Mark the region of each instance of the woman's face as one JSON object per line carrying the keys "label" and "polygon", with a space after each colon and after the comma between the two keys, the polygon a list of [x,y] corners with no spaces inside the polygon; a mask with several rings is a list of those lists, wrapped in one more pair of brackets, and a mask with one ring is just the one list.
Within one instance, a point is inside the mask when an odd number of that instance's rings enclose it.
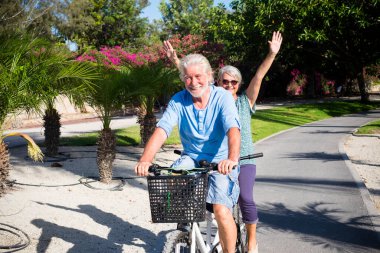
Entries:
{"label": "woman's face", "polygon": [[218,85],[229,91],[233,96],[235,98],[238,96],[236,95],[239,88],[239,83],[236,78],[226,73],[224,73],[218,83]]}

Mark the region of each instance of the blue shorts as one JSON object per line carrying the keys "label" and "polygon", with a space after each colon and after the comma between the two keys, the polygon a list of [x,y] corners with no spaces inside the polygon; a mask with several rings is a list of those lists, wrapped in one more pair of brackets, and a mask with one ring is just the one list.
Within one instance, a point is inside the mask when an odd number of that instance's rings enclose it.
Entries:
{"label": "blue shorts", "polygon": [[[217,172],[214,172],[209,175],[208,188],[208,194],[206,200],[207,203],[224,205],[230,209],[237,203],[240,191],[238,181],[239,169],[234,169],[230,174],[226,175],[221,174]],[[198,162],[194,160],[190,157],[186,155],[183,155],[173,163],[172,167],[175,168],[190,169],[199,167]]]}

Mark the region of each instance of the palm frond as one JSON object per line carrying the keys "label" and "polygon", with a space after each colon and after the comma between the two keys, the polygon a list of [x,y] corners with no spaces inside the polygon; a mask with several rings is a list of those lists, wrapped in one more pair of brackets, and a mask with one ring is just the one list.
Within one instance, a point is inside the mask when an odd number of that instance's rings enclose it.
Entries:
{"label": "palm frond", "polygon": [[29,135],[23,133],[15,132],[11,132],[13,133],[9,133],[2,136],[1,137],[0,139],[4,139],[11,136],[19,136],[23,138],[27,141],[28,149],[28,155],[35,161],[42,161],[43,159],[43,154],[40,148],[39,147],[33,140]]}
{"label": "palm frond", "polygon": [[175,91],[179,90],[181,82],[178,77],[178,74],[176,70],[170,69],[160,64],[156,64],[152,65],[145,65],[137,67],[130,69],[126,83],[127,91],[129,96],[140,96],[138,95],[154,97],[156,98],[162,95],[167,94],[172,95]]}
{"label": "palm frond", "polygon": [[102,79],[95,81],[96,86],[90,92],[87,100],[91,106],[95,108],[103,122],[103,128],[109,128],[110,123],[112,114],[116,111],[121,109],[124,103],[125,98],[124,95],[124,89],[126,77],[126,73],[122,73],[114,70],[102,70]]}

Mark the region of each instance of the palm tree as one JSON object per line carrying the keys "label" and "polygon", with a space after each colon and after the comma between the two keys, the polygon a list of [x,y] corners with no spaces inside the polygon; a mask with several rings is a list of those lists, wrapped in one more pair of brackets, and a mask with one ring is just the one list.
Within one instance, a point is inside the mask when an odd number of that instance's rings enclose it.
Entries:
{"label": "palm tree", "polygon": [[180,88],[180,84],[177,71],[171,68],[167,68],[164,64],[160,62],[146,64],[139,66],[133,67],[128,70],[128,77],[126,81],[127,83],[126,87],[129,89],[127,93],[129,97],[133,98],[133,104],[137,105],[137,110],[138,122],[140,126],[141,145],[144,146],[152,135],[156,125],[157,121],[154,111],[155,104],[160,97],[167,95],[172,95],[174,91],[178,90]]}
{"label": "palm tree", "polygon": [[42,48],[39,51],[33,54],[31,60],[39,71],[41,73],[38,79],[33,81],[35,85],[34,94],[45,108],[44,117],[43,115],[46,152],[47,156],[54,156],[58,154],[60,131],[60,116],[54,105],[55,101],[60,94],[69,98],[71,102],[78,106],[83,106],[85,94],[95,87],[93,81],[99,78],[99,75],[94,67],[87,62],[83,62],[75,61],[67,51],[67,49],[54,45]]}
{"label": "palm tree", "polygon": [[112,179],[112,165],[115,158],[116,150],[116,138],[114,133],[111,129],[110,126],[112,119],[112,115],[117,111],[121,109],[124,103],[125,97],[124,90],[125,92],[125,84],[126,74],[112,69],[102,69],[102,79],[96,82],[97,86],[92,91],[87,99],[89,103],[97,112],[102,122],[102,130],[100,131],[97,143],[97,163],[99,171],[99,181],[105,183],[110,183]]}
{"label": "palm tree", "polygon": [[32,85],[32,81],[40,75],[31,63],[24,61],[34,49],[46,44],[45,42],[31,37],[29,35],[12,33],[13,34],[2,33],[0,36],[0,195],[6,190],[6,179],[9,175],[10,165],[8,148],[4,140],[7,136],[17,135],[25,138],[28,142],[28,148],[29,154],[34,160],[42,160],[42,153],[38,147],[28,135],[17,133],[11,133],[3,136],[3,126],[5,119],[9,114],[13,114],[21,110],[31,110],[38,107],[38,99],[34,96],[29,95],[33,89]]}

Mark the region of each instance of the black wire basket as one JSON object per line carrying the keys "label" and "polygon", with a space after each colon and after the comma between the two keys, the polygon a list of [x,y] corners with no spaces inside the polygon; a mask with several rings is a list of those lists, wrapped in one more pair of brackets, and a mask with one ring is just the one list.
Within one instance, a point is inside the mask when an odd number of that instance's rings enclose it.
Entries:
{"label": "black wire basket", "polygon": [[205,220],[205,214],[208,178],[208,174],[204,173],[200,173],[192,175],[168,176],[150,176],[147,178],[151,212],[152,219],[153,223],[175,223],[200,222]]}

